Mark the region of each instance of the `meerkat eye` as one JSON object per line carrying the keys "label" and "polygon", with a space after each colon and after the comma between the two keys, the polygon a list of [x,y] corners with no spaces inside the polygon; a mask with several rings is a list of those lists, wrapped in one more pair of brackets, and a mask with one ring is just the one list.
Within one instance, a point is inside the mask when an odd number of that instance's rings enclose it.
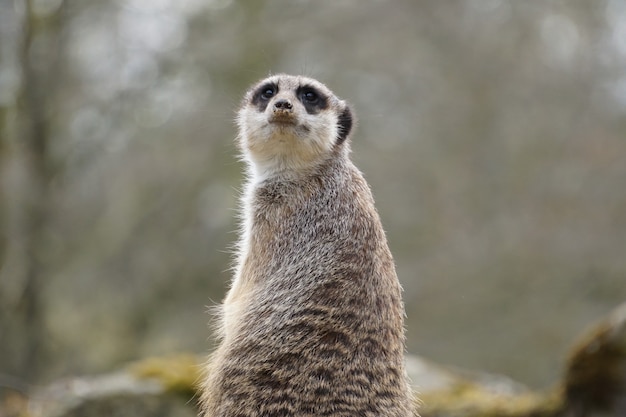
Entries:
{"label": "meerkat eye", "polygon": [[319,97],[314,91],[304,91],[302,95],[302,101],[312,104],[318,103]]}
{"label": "meerkat eye", "polygon": [[270,87],[268,87],[263,90],[261,94],[261,98],[265,100],[269,100],[270,98],[274,96],[275,93],[274,88]]}

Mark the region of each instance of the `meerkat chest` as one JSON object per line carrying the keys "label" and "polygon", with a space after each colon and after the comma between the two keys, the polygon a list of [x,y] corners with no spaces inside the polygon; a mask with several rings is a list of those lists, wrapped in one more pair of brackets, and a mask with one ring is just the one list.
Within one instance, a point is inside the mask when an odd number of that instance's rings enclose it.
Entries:
{"label": "meerkat chest", "polygon": [[343,234],[335,219],[336,201],[332,201],[331,194],[314,179],[313,183],[287,183],[269,184],[255,189],[250,193],[246,213],[246,229],[242,260],[240,279],[262,285],[271,280],[289,279],[294,274],[293,268],[308,266],[320,258],[323,247],[337,244]]}
{"label": "meerkat chest", "polygon": [[274,238],[284,238],[283,234],[288,233],[291,238],[296,237],[311,220],[315,220],[323,211],[328,212],[329,207],[327,190],[317,184],[312,185],[310,181],[302,184],[292,183],[280,184],[270,184],[266,186],[257,188],[254,193],[251,210],[252,220],[252,234],[261,241],[269,242]]}

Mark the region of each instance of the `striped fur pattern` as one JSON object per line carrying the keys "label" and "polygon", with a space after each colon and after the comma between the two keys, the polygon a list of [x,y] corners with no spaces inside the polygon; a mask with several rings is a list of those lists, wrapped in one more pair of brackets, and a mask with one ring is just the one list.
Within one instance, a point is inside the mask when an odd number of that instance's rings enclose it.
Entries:
{"label": "striped fur pattern", "polygon": [[[279,75],[260,82],[246,95],[239,116],[242,151],[250,166],[248,184],[243,197],[243,223],[235,275],[221,311],[221,343],[210,359],[202,389],[202,414],[207,417],[298,416],[374,416],[405,417],[412,414],[413,403],[404,367],[404,311],[393,261],[369,188],[362,175],[350,161],[348,137],[353,123],[350,108],[322,84],[309,78]],[[279,123],[271,122],[280,112]]]}

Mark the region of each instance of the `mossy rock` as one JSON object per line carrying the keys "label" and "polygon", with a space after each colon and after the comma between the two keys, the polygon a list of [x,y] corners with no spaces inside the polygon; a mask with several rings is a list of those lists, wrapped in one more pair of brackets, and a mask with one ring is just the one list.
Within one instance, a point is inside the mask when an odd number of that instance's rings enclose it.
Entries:
{"label": "mossy rock", "polygon": [[[407,367],[416,389],[416,408],[423,417],[626,417],[626,304],[623,304],[584,335],[571,351],[563,379],[549,392],[533,392],[505,377],[462,371],[435,364],[421,358],[412,356],[407,357]],[[150,358],[136,362],[117,372],[103,375],[68,379],[56,382],[31,395],[21,411],[5,414],[0,403],[0,414],[21,417],[106,417],[114,416],[153,417],[184,417],[197,415],[196,391],[204,366],[204,357],[192,354],[183,354],[166,357]]]}

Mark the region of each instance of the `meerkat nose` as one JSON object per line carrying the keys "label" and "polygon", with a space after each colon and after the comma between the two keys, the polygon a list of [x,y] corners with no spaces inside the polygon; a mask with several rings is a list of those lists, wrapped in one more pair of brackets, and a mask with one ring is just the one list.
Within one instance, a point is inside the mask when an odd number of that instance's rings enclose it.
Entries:
{"label": "meerkat nose", "polygon": [[287,110],[291,110],[293,106],[292,104],[289,100],[285,99],[279,99],[281,100],[277,100],[274,104],[274,108],[276,109]]}

